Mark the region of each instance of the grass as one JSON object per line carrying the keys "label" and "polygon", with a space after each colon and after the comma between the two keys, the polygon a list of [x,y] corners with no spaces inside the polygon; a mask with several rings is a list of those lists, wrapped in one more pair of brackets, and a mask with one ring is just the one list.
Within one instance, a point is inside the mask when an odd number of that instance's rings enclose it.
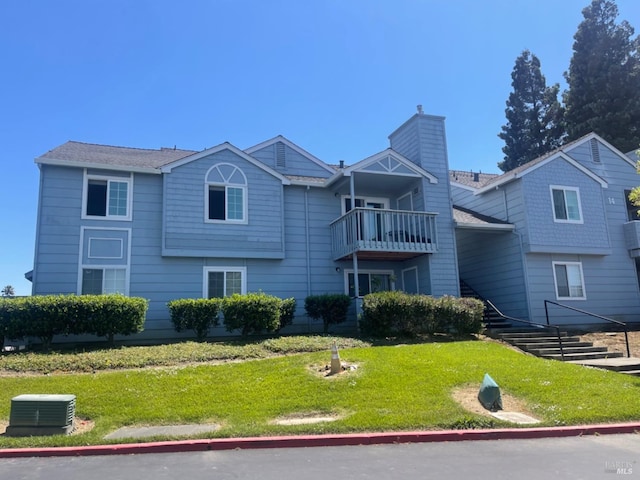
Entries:
{"label": "grass", "polygon": [[[24,393],[74,393],[77,397],[76,416],[95,421],[95,429],[81,435],[20,438],[0,437],[0,448],[37,446],[87,445],[109,443],[102,438],[109,432],[126,425],[160,425],[190,423],[217,423],[223,427],[212,436],[224,437],[281,434],[322,433],[488,427],[505,425],[498,421],[468,413],[450,397],[454,388],[470,384],[479,386],[485,372],[490,373],[504,392],[524,400],[531,411],[547,425],[561,425],[640,420],[640,378],[531,357],[492,342],[470,341],[374,346],[352,339],[335,339],[343,345],[340,353],[342,361],[359,365],[357,370],[329,378],[318,374],[319,369],[330,362],[329,347],[333,340],[325,337],[292,337],[244,344],[180,344],[158,347],[140,347],[75,354],[42,354],[10,355],[0,358],[0,368],[5,369],[21,357],[30,358],[37,371],[63,370],[60,365],[71,366],[71,361],[60,363],[59,357],[81,355],[82,361],[77,366],[84,371],[113,354],[114,363],[125,365],[124,356],[136,364],[134,357],[156,358],[150,351],[165,352],[166,347],[180,353],[169,367],[87,373],[13,375],[0,377],[0,421],[9,418],[11,397]],[[311,413],[342,415],[336,422],[291,426],[275,425],[270,422],[277,417]],[[192,363],[201,358],[212,359],[210,349],[221,348],[227,359],[258,359],[238,363],[182,365],[178,357]],[[323,351],[289,354],[305,348],[316,351],[321,345]],[[228,352],[233,348],[246,349],[244,354]],[[168,365],[167,359],[147,365]],[[84,358],[93,356],[102,360],[92,362]],[[55,366],[43,367],[47,360],[54,362]],[[158,353],[158,358],[167,358],[166,353]]]}

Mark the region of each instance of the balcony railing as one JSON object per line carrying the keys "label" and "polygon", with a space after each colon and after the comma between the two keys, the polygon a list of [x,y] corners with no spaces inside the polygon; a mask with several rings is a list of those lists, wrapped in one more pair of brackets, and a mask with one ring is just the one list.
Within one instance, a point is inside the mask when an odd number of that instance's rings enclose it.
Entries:
{"label": "balcony railing", "polygon": [[407,258],[427,253],[433,253],[437,251],[437,234],[435,220],[437,214],[432,213],[366,208],[355,208],[334,221],[330,225],[333,258],[337,260],[351,255],[355,252],[363,252],[396,253]]}
{"label": "balcony railing", "polygon": [[635,221],[630,221],[624,224],[624,233],[626,246],[630,253],[631,257],[636,257],[640,256],[640,221],[634,220]]}

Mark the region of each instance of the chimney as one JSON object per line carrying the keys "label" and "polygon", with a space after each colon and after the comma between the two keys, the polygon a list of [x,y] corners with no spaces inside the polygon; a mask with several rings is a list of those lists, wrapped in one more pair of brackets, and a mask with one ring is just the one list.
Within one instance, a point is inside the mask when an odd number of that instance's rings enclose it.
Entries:
{"label": "chimney", "polygon": [[478,172],[474,172],[473,175],[473,181],[475,182],[479,182],[479,174]]}
{"label": "chimney", "polygon": [[342,169],[344,169],[344,160],[340,160],[339,164],[339,168]]}
{"label": "chimney", "polygon": [[417,111],[419,115],[422,115],[423,113],[423,108],[421,104],[417,105]]}

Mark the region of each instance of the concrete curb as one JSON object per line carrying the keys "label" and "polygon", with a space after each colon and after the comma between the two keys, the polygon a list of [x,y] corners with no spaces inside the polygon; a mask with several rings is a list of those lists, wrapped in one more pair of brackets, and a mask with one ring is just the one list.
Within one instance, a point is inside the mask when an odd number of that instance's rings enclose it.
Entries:
{"label": "concrete curb", "polygon": [[366,433],[339,435],[312,435],[209,439],[89,446],[9,449],[0,450],[0,458],[49,457],[155,453],[166,453],[242,449],[275,448],[287,448],[365,445],[401,443],[414,443],[483,440],[552,438],[588,435],[619,434],[640,433],[640,422],[617,424],[605,424],[585,426],[549,427],[473,430]]}

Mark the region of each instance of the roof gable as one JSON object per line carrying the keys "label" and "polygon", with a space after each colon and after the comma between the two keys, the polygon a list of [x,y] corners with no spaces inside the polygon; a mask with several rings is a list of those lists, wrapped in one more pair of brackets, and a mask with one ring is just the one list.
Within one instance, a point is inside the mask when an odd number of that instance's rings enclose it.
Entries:
{"label": "roof gable", "polygon": [[517,168],[503,174],[486,183],[483,187],[480,188],[474,193],[481,194],[496,188],[502,185],[518,179],[553,161],[562,160],[568,162],[577,169],[597,182],[604,188],[608,187],[607,182],[587,168],[583,166],[559,149],[548,154],[533,160]]}
{"label": "roof gable", "polygon": [[257,151],[280,142],[282,143],[296,152],[322,168],[331,174],[335,173],[335,169],[334,169],[318,158],[281,135],[278,136],[260,143],[243,151],[250,155]]}
{"label": "roof gable", "polygon": [[183,158],[163,166],[161,170],[164,173],[170,173],[173,169],[224,150],[228,150],[245,160],[280,180],[285,185],[290,184],[290,181],[284,176],[228,142],[225,142],[221,144]]}
{"label": "roof gable", "polygon": [[346,176],[350,176],[353,172],[364,172],[378,174],[391,174],[400,176],[421,177],[426,177],[433,184],[438,184],[438,179],[433,175],[390,148],[388,148],[340,171]]}

